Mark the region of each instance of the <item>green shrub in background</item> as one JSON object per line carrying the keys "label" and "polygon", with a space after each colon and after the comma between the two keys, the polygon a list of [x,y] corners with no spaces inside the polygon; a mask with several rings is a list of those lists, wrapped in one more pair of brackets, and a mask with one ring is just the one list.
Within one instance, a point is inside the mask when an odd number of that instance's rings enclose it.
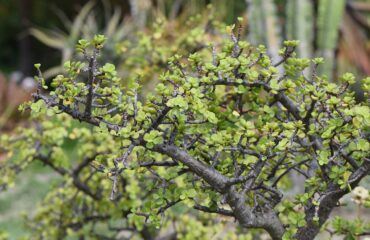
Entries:
{"label": "green shrub in background", "polygon": [[[161,6],[165,3],[158,3],[157,10],[146,9],[145,18],[151,17],[153,19],[144,30],[138,31],[136,24],[143,16],[133,16],[132,19],[127,18],[123,20],[119,7],[114,9],[116,10],[110,15],[108,14],[103,24],[99,24],[96,16],[99,16],[99,12],[94,11],[95,2],[88,2],[83,7],[77,16],[73,19],[72,24],[66,26],[67,30],[64,34],[51,29],[47,30],[39,28],[32,28],[30,31],[32,35],[47,46],[57,49],[61,52],[61,57],[62,63],[43,72],[43,75],[47,82],[53,77],[63,72],[63,65],[66,60],[75,57],[82,60],[80,55],[73,56],[75,46],[80,38],[89,39],[94,37],[95,33],[99,33],[104,34],[107,38],[106,46],[102,51],[103,61],[114,63],[119,74],[131,83],[135,81],[139,75],[142,82],[146,88],[151,89],[157,83],[160,72],[166,69],[167,59],[176,54],[188,54],[195,51],[199,51],[207,47],[204,43],[211,40],[217,44],[225,33],[225,24],[217,20],[219,16],[216,19],[216,11],[210,4],[207,8],[205,3],[198,3],[205,8],[200,14],[197,10],[188,9],[177,16],[174,11],[174,6]],[[170,9],[170,16],[166,16],[166,9]],[[170,19],[173,14],[172,18],[176,17],[176,20]]]}
{"label": "green shrub in background", "polygon": [[[339,29],[345,10],[346,1],[342,0],[321,0],[317,1],[303,0],[288,0],[283,4],[277,1],[269,0],[265,1],[253,0],[245,0],[248,4],[249,29],[250,31],[249,38],[253,44],[262,43],[268,47],[270,56],[276,57],[283,39],[298,39],[301,43],[297,50],[298,56],[304,58],[323,57],[327,60],[316,70],[321,74],[326,74],[331,81],[336,80],[336,76],[332,76],[336,66],[335,51],[338,45]],[[284,10],[279,14],[285,16],[279,16],[278,9],[279,7]],[[284,24],[280,24],[283,18]],[[309,74],[309,68],[305,70]],[[317,7],[317,12],[313,9]]]}
{"label": "green shrub in background", "polygon": [[[176,54],[170,58],[153,91],[141,97],[142,80],[139,75],[130,85],[124,84],[127,78],[121,79],[115,66],[108,62],[101,62],[101,54],[106,38],[100,34],[89,40],[79,40],[76,49],[84,58],[80,61],[69,60],[64,63],[64,72],[53,79],[50,86],[46,86],[39,63],[35,65],[39,72],[39,88],[33,96],[35,100],[22,106],[22,110],[31,110],[31,119],[36,123],[30,128],[19,128],[17,134],[12,136],[1,136],[1,144],[8,153],[8,159],[0,168],[2,189],[8,188],[19,174],[33,161],[41,161],[63,177],[63,181],[49,192],[34,216],[29,216],[26,222],[36,239],[61,239],[67,237],[96,239],[113,238],[159,239],[163,237],[185,239],[247,239],[267,233],[274,239],[313,239],[322,230],[328,229],[331,233],[345,234],[350,240],[365,233],[369,226],[360,220],[353,223],[337,217],[331,226],[327,226],[329,215],[338,205],[340,199],[357,186],[370,171],[369,144],[368,134],[370,114],[368,104],[356,102],[348,87],[355,82],[355,77],[348,73],[341,77],[340,87],[315,73],[306,77],[302,72],[309,67],[316,69],[324,60],[320,58],[310,59],[296,58],[295,51],[298,41],[285,41],[278,60],[271,61],[264,46],[255,47],[240,39],[240,27],[236,35],[233,25],[224,30],[231,35],[231,39],[225,38],[218,44],[202,43],[208,47],[185,54]],[[291,185],[290,172],[299,172],[305,179],[302,191],[292,199],[285,196]],[[355,201],[362,205],[370,206],[367,189],[357,188]],[[73,142],[76,151],[72,155],[63,149],[64,145]],[[370,77],[363,80],[363,88],[368,95],[370,87]],[[227,227],[235,219],[237,227]],[[284,74],[278,71],[278,67],[283,68]]]}

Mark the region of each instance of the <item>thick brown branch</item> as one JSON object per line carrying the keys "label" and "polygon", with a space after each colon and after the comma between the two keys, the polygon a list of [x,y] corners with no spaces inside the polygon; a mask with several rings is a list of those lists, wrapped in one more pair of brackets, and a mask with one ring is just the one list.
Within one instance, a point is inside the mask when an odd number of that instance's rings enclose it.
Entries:
{"label": "thick brown branch", "polygon": [[189,168],[193,172],[205,180],[209,184],[213,187],[218,191],[222,193],[225,192],[226,188],[227,178],[214,169],[197,160],[193,158],[185,151],[173,145],[158,144],[154,146],[153,150],[166,155],[177,161],[181,162]]}
{"label": "thick brown branch", "polygon": [[284,227],[279,218],[273,209],[265,209],[261,212],[254,213],[250,207],[245,203],[245,197],[237,192],[234,185],[228,189],[226,196],[226,200],[232,209],[235,217],[238,221],[242,227],[249,228],[262,228],[269,232],[270,236],[275,240],[281,239],[285,231]]}
{"label": "thick brown branch", "polygon": [[[34,93],[32,95],[35,101],[42,100],[51,108],[54,107],[58,107],[58,109],[65,113],[69,115],[73,118],[78,120],[86,122],[95,126],[99,126],[101,122],[102,123],[104,122],[99,119],[99,118],[88,116],[82,113],[72,109],[71,108],[64,105],[60,104],[53,99],[49,97],[45,96],[41,94]],[[105,123],[110,130],[114,130],[116,131],[120,129],[121,128],[117,125],[106,123]]]}
{"label": "thick brown branch", "polygon": [[96,68],[96,50],[94,50],[94,52],[92,56],[90,57],[89,62],[89,76],[87,84],[88,88],[88,94],[86,100],[85,110],[85,114],[88,118],[89,117],[91,116],[93,97],[93,93],[94,87],[93,85],[95,81],[95,72],[94,72]]}
{"label": "thick brown branch", "polygon": [[[347,187],[342,189],[334,183],[332,183],[324,194],[320,201],[319,210],[318,208],[317,214],[315,207],[312,203],[307,206],[305,211],[307,224],[303,227],[299,228],[295,236],[295,239],[304,240],[310,240],[314,239],[319,232],[321,227],[327,220],[329,216],[332,211],[337,205],[340,198],[341,198],[351,190]],[[358,185],[359,182],[369,173],[370,169],[370,162],[364,161],[363,165],[354,172],[349,178],[348,182],[351,187],[352,188]],[[316,215],[320,218],[318,223],[313,221],[313,217]]]}

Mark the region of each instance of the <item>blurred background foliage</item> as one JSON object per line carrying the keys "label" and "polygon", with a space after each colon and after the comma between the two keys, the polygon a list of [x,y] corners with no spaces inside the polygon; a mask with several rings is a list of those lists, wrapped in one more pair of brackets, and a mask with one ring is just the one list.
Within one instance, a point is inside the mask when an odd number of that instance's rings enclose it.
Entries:
{"label": "blurred background foliage", "polygon": [[[49,79],[61,72],[63,62],[73,55],[75,45],[80,38],[90,38],[95,34],[103,34],[109,38],[103,55],[111,62],[118,66],[118,70],[124,79],[132,82],[139,73],[141,82],[149,83],[145,86],[150,89],[155,83],[158,75],[166,65],[167,58],[176,53],[181,54],[207,47],[202,45],[203,42],[218,42],[222,33],[222,25],[236,23],[238,17],[243,17],[243,38],[254,44],[263,44],[267,46],[270,56],[276,60],[283,40],[300,40],[298,55],[303,58],[324,57],[325,62],[319,70],[321,74],[326,74],[331,81],[335,81],[338,75],[348,71],[355,73],[360,79],[370,74],[370,0],[209,0],[96,0],[92,1],[80,0],[0,0],[0,103],[0,130],[14,113],[15,106],[24,101],[32,90],[32,77],[35,73],[33,63],[42,63],[44,76]],[[358,99],[361,99],[361,92],[357,90]],[[311,74],[308,69],[305,74]]]}
{"label": "blurred background foliage", "polygon": [[[238,17],[243,17],[243,25],[242,38],[249,40],[253,44],[265,44],[272,59],[277,59],[284,40],[300,40],[297,56],[305,58],[323,57],[325,62],[319,71],[335,82],[338,75],[348,71],[354,73],[360,79],[370,74],[370,0],[208,0],[95,0],[91,1],[81,0],[0,0],[0,103],[0,130],[10,128],[18,121],[7,121],[12,118],[17,120],[18,116],[14,111],[18,105],[29,97],[34,85],[31,77],[35,74],[33,63],[42,63],[44,78],[49,79],[62,72],[62,63],[73,56],[77,41],[82,38],[90,39],[94,34],[103,34],[108,37],[103,60],[114,63],[123,79],[128,83],[139,80],[145,84],[145,88],[151,89],[156,82],[160,73],[166,68],[167,59],[175,54],[184,54],[210,46],[203,46],[203,42],[213,42],[217,44],[225,33],[223,26],[236,23]],[[355,87],[358,99],[363,100],[359,86]],[[304,74],[311,74],[309,69]]]}
{"label": "blurred background foliage", "polygon": [[[360,79],[370,75],[370,0],[97,0],[93,1],[79,0],[0,0],[0,132],[11,131],[15,125],[28,123],[19,120],[19,116],[16,111],[18,105],[30,98],[30,92],[34,91],[30,76],[35,75],[33,63],[42,63],[42,69],[46,78],[50,79],[61,71],[62,62],[74,56],[75,45],[80,38],[90,39],[94,34],[104,34],[108,38],[102,62],[109,61],[116,65],[123,79],[129,83],[140,81],[145,84],[145,88],[151,89],[161,73],[167,66],[167,59],[175,54],[187,54],[206,47],[203,42],[214,42],[216,46],[226,33],[224,26],[237,23],[237,17],[243,17],[242,38],[247,39],[254,44],[263,44],[267,46],[269,55],[277,60],[283,40],[300,39],[298,54],[302,58],[325,57],[325,63],[319,71],[335,82],[338,75],[348,71],[353,72]],[[44,178],[59,180],[54,176],[47,175],[39,166],[35,166],[29,175],[20,180],[21,190],[11,191],[0,198],[0,225],[15,232],[22,227],[17,218],[19,212],[32,210],[36,202],[44,196],[49,187]],[[29,187],[37,184],[40,188]],[[0,162],[4,159],[0,153]],[[305,74],[311,74],[309,69]],[[7,221],[9,226],[4,225]]]}
{"label": "blurred background foliage", "polygon": [[[126,40],[133,40],[136,30],[149,31],[155,31],[158,19],[165,21],[171,26],[166,29],[168,34],[181,34],[191,31],[183,24],[190,18],[200,15],[206,18],[209,11],[206,6],[212,3],[215,14],[210,17],[228,24],[235,23],[237,17],[241,16],[245,17],[246,38],[255,44],[265,44],[268,48],[272,57],[276,56],[283,40],[290,39],[297,39],[301,41],[299,52],[300,57],[323,56],[327,61],[321,71],[334,80],[339,73],[350,70],[362,75],[369,75],[370,71],[369,51],[370,11],[370,0],[234,0],[228,1],[216,0],[117,0],[93,1],[89,2],[85,0],[19,0],[15,1],[0,0],[0,70],[8,74],[19,69],[25,77],[34,75],[32,67],[34,62],[42,62],[49,71],[46,76],[52,76],[58,72],[57,64],[71,56],[76,42],[80,37],[88,37],[97,33],[104,33],[112,43],[106,45],[114,48],[116,44]],[[109,49],[112,59],[119,57],[122,52]]]}

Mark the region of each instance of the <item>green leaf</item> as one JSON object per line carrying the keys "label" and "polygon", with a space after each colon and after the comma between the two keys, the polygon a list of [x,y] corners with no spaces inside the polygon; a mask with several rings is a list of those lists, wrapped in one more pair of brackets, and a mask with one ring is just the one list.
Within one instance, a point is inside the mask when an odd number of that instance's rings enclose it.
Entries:
{"label": "green leaf", "polygon": [[320,165],[324,165],[328,163],[329,161],[330,152],[327,150],[321,150],[323,151],[319,151],[318,154],[318,160]]}
{"label": "green leaf", "polygon": [[98,49],[102,48],[104,44],[105,40],[106,42],[106,37],[103,35],[95,35],[92,41],[92,44]]}
{"label": "green leaf", "polygon": [[357,145],[357,149],[362,151],[367,152],[370,150],[370,145],[368,141],[364,139],[360,139],[359,141],[358,139]]}
{"label": "green leaf", "polygon": [[205,111],[203,114],[204,116],[210,123],[217,124],[218,120],[215,114],[215,113],[209,111]]}
{"label": "green leaf", "polygon": [[300,41],[298,40],[288,40],[284,41],[284,46],[291,47],[297,47],[299,45]]}
{"label": "green leaf", "polygon": [[110,63],[106,63],[103,67],[104,68],[102,68],[104,72],[110,73],[114,73],[115,71],[115,65],[114,65]]}
{"label": "green leaf", "polygon": [[178,96],[169,100],[166,105],[169,107],[178,107],[182,109],[188,109],[188,104],[183,97],[178,95]]}
{"label": "green leaf", "polygon": [[275,90],[279,90],[279,83],[277,79],[273,79],[270,81],[270,85],[271,89],[277,91]]}
{"label": "green leaf", "polygon": [[347,83],[351,85],[355,83],[356,82],[355,77],[352,73],[347,73],[343,74],[340,78],[340,80]]}
{"label": "green leaf", "polygon": [[279,150],[281,150],[281,151],[286,149],[287,145],[288,145],[289,141],[287,138],[283,138],[285,139],[280,140],[276,148]]}

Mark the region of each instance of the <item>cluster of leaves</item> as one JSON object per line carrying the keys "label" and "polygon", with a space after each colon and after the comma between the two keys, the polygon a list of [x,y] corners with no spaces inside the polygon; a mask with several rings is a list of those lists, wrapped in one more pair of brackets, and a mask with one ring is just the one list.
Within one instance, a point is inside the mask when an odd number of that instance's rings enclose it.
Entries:
{"label": "cluster of leaves", "polygon": [[328,232],[333,236],[335,232],[337,234],[341,234],[345,235],[345,239],[351,240],[355,240],[356,239],[360,236],[368,235],[368,229],[370,228],[369,223],[365,223],[362,219],[348,220],[343,218],[337,217],[335,217],[332,222],[333,230],[335,231],[330,231]]}
{"label": "cluster of leaves", "polygon": [[[69,235],[89,236],[99,238],[103,233],[116,234],[126,231],[142,236],[164,234],[172,229],[185,239],[206,238],[209,232],[190,222],[195,220],[203,227],[220,224],[210,213],[224,215],[229,221],[234,218],[239,222],[240,230],[230,234],[230,239],[245,229],[265,229],[273,239],[314,239],[341,198],[357,185],[368,174],[370,167],[368,135],[370,114],[367,104],[357,103],[348,88],[355,80],[352,74],[342,76],[343,83],[338,86],[328,82],[325,76],[318,76],[314,70],[310,76],[303,75],[304,69],[310,66],[316,69],[323,59],[300,59],[295,56],[296,41],[286,41],[280,59],[270,59],[264,46],[254,47],[240,39],[241,28],[234,35],[232,26],[227,29],[232,39],[223,39],[221,43],[184,56],[177,54],[170,58],[166,70],[162,73],[153,93],[146,94],[145,99],[139,97],[142,85],[139,78],[130,84],[123,84],[113,64],[99,62],[100,52],[105,40],[105,36],[97,35],[91,40],[80,40],[77,48],[85,61],[69,61],[64,65],[65,73],[54,78],[51,85],[54,89],[47,95],[41,90],[46,87],[39,67],[39,89],[33,96],[35,102],[24,105],[22,109],[31,108],[31,117],[39,122],[36,128],[22,129],[17,137],[2,137],[2,143],[13,157],[8,166],[0,167],[1,173],[11,178],[33,160],[40,160],[65,177],[60,186],[50,192],[29,224],[41,238],[58,238]],[[305,179],[303,194],[297,194],[293,200],[284,197],[289,176],[294,171]],[[62,149],[66,141],[75,141],[77,156],[70,156]],[[186,226],[171,226],[171,222],[187,222]],[[0,184],[5,188],[10,182],[3,177]],[[370,80],[364,79],[364,90]],[[15,156],[14,149],[22,149]],[[255,232],[246,233],[246,238]]]}
{"label": "cluster of leaves", "polygon": [[[122,16],[119,7],[115,8],[113,14],[107,18],[103,28],[100,28],[95,15],[100,15],[92,10],[97,3],[91,2],[87,2],[73,21],[72,26],[66,26],[68,32],[64,34],[57,33],[55,30],[44,30],[37,28],[31,29],[31,33],[39,40],[49,47],[55,48],[61,51],[62,58],[62,64],[43,71],[43,75],[47,81],[52,77],[63,72],[63,63],[74,56],[77,60],[81,55],[75,55],[74,47],[78,43],[80,38],[90,39],[93,38],[96,32],[103,33],[107,38],[106,47],[102,50],[101,61],[115,64],[120,75],[126,79],[130,83],[134,82],[139,74],[144,86],[148,85],[149,90],[157,82],[159,74],[166,69],[168,58],[176,54],[182,54],[186,55],[192,52],[201,50],[207,47],[204,43],[210,41],[219,42],[223,34],[225,34],[225,24],[219,21],[214,8],[210,4],[205,10],[200,13],[179,13],[179,21],[172,21],[159,9],[153,10],[152,15],[154,20],[147,24],[145,31],[135,31],[135,19],[124,18],[121,22]],[[105,11],[110,12],[110,8],[106,7]]]}
{"label": "cluster of leaves", "polygon": [[122,58],[117,64],[119,71],[128,79],[135,79],[139,74],[143,84],[148,83],[152,86],[157,83],[159,74],[167,69],[167,62],[169,58],[176,54],[184,55],[188,55],[193,52],[200,52],[208,47],[205,43],[211,40],[214,42],[220,42],[222,36],[225,32],[224,24],[214,19],[214,9],[210,8],[202,14],[198,14],[189,18],[185,23],[175,22],[169,22],[163,18],[157,18],[146,32],[140,32],[132,38],[119,42],[116,46],[116,54]]}

